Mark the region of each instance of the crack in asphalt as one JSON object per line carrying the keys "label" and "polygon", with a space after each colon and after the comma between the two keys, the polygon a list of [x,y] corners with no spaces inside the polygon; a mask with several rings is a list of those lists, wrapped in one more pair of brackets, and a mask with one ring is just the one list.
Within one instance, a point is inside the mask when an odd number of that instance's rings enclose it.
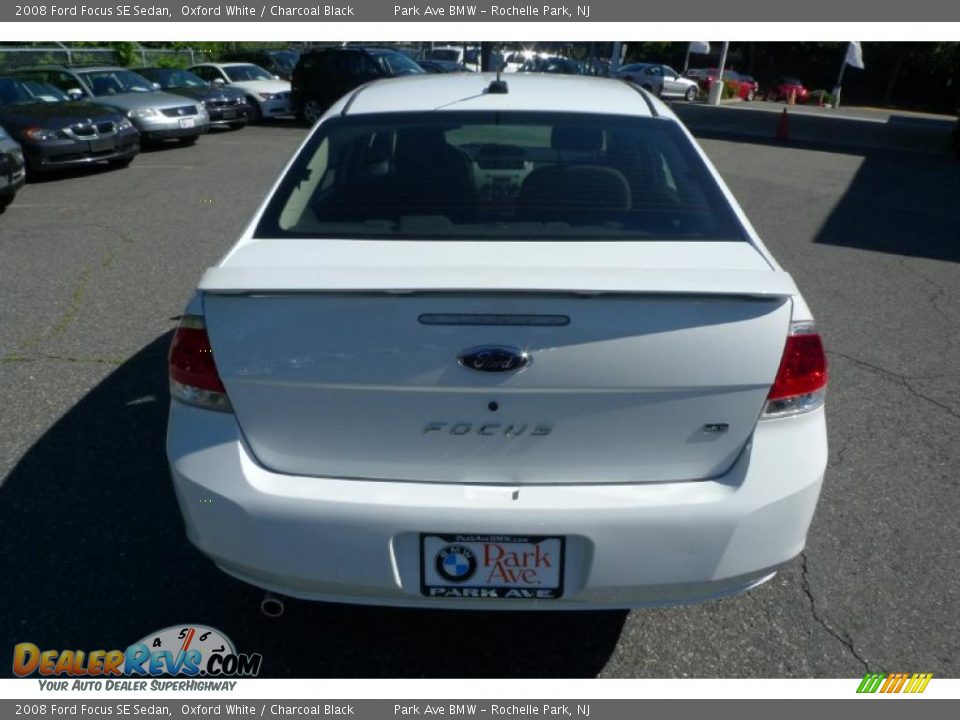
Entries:
{"label": "crack in asphalt", "polygon": [[852,636],[846,632],[842,634],[831,626],[818,611],[812,587],[810,583],[807,552],[803,551],[800,555],[802,560],[802,589],[809,602],[812,617],[820,625],[833,637],[845,646],[854,658],[862,664],[866,672],[870,672],[869,662],[856,650]]}
{"label": "crack in asphalt", "polygon": [[956,419],[960,420],[960,413],[950,405],[922,393],[909,381],[935,379],[943,376],[912,376],[901,374],[849,355],[835,350],[831,350],[826,354],[840,357],[855,365],[865,368],[890,379],[908,390],[912,395],[933,405],[943,410]]}
{"label": "crack in asphalt", "polygon": [[[68,305],[58,322],[49,331],[42,331],[20,342],[14,350],[0,356],[0,363],[19,362],[27,362],[31,359],[21,354],[32,349],[43,343],[55,339],[64,333],[76,320],[82,307],[88,283],[94,268],[98,265],[102,269],[106,269],[118,258],[132,247],[135,241],[124,232],[108,227],[96,226],[107,234],[120,238],[120,245],[108,249],[100,263],[85,267],[80,272],[70,291]],[[50,359],[57,359],[57,356],[49,356]],[[40,357],[45,357],[41,352]]]}
{"label": "crack in asphalt", "polygon": [[956,333],[956,322],[954,317],[944,309],[940,307],[939,302],[946,294],[945,288],[931,278],[910,265],[906,258],[900,257],[897,261],[904,269],[935,289],[934,293],[928,296],[927,300],[933,310],[942,317],[953,333]]}
{"label": "crack in asphalt", "polygon": [[849,445],[850,445],[851,439],[845,439],[842,444],[841,448],[837,451],[837,460],[833,462],[828,462],[827,468],[834,468],[840,466],[844,461],[844,457]]}
{"label": "crack in asphalt", "polygon": [[51,354],[40,353],[28,356],[18,355],[11,355],[0,358],[0,363],[27,363],[45,361],[91,364],[105,364],[115,366],[122,365],[126,359],[118,358],[84,357],[55,355]]}

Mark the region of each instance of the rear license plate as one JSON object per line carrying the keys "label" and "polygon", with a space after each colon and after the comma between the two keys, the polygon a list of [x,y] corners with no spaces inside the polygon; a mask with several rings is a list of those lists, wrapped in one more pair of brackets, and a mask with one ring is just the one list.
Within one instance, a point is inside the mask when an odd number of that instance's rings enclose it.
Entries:
{"label": "rear license plate", "polygon": [[106,138],[100,138],[90,141],[91,151],[96,152],[101,152],[115,149],[117,144],[115,137],[108,137]]}
{"label": "rear license plate", "polygon": [[555,599],[562,597],[565,539],[561,536],[534,536],[422,533],[420,537],[421,561],[421,592],[424,596],[439,598]]}
{"label": "rear license plate", "polygon": [[195,124],[194,118],[181,118],[179,121],[179,126],[182,128],[193,128]]}
{"label": "rear license plate", "polygon": [[227,110],[223,110],[222,115],[223,119],[233,119],[237,117],[237,111],[232,109]]}

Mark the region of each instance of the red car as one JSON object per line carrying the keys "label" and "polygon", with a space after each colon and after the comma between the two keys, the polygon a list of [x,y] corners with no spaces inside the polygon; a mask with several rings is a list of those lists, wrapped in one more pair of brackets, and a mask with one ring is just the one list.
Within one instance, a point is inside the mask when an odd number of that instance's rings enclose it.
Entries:
{"label": "red car", "polygon": [[792,93],[795,94],[795,101],[798,103],[803,103],[807,101],[809,97],[809,91],[798,79],[790,77],[781,77],[768,88],[766,95],[767,100],[778,101],[788,101]]}
{"label": "red car", "polygon": [[[735,89],[736,96],[748,101],[753,101],[758,89],[758,84],[752,77],[743,75],[733,70],[724,70],[723,75],[724,82]],[[705,93],[708,93],[710,88],[717,79],[718,73],[716,67],[706,69],[697,69],[688,71],[687,76],[697,81]]]}

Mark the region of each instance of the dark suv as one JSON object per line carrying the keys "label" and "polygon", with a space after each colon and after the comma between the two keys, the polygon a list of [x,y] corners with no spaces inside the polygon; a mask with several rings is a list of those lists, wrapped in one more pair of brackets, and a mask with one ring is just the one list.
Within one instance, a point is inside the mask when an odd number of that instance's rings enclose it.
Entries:
{"label": "dark suv", "polygon": [[303,120],[311,124],[315,123],[329,106],[349,91],[367,82],[377,79],[424,73],[423,69],[403,53],[389,49],[350,46],[318,49],[303,54],[293,71],[291,82],[291,101],[294,112]]}
{"label": "dark suv", "polygon": [[293,69],[299,59],[299,54],[291,50],[277,49],[279,50],[262,50],[227,52],[220,57],[220,62],[241,62],[254,64],[285,80],[290,80]]}

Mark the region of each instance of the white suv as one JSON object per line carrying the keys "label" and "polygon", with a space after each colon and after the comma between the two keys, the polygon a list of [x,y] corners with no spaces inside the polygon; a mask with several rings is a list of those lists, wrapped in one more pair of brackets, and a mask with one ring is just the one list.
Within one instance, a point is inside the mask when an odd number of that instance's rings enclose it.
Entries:
{"label": "white suv", "polygon": [[634,86],[611,79],[517,74],[505,84],[488,75],[412,76],[365,85],[333,105],[297,152],[231,251],[204,275],[171,345],[168,456],[189,538],[225,572],[273,592],[314,600],[448,608],[616,608],[698,601],[743,591],[763,582],[802,550],[824,477],[827,446],[823,401],[827,377],[824,353],[807,304],[757,236],[726,186],[688,132],[663,103]]}

